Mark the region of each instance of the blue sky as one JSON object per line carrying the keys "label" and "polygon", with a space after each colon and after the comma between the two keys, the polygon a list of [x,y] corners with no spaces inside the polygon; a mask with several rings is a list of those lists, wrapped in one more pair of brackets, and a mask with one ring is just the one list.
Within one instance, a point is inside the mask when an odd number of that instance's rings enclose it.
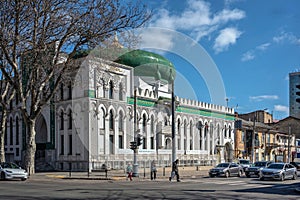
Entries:
{"label": "blue sky", "polygon": [[[153,12],[153,17],[147,27],[161,27],[180,32],[191,38],[204,48],[216,65],[221,75],[226,92],[228,107],[233,107],[240,113],[244,113],[267,108],[269,113],[273,113],[274,118],[280,119],[288,116],[289,99],[288,94],[288,74],[300,69],[300,0],[213,0],[209,1],[199,0],[176,0],[154,1],[145,0],[143,1]],[[190,66],[189,60],[170,53],[162,53],[175,65],[176,69],[183,77],[177,76],[174,93],[178,96],[213,103],[206,82]],[[164,34],[154,36],[159,41],[161,46],[169,45],[172,41]],[[186,88],[190,84],[194,92],[189,92]]]}

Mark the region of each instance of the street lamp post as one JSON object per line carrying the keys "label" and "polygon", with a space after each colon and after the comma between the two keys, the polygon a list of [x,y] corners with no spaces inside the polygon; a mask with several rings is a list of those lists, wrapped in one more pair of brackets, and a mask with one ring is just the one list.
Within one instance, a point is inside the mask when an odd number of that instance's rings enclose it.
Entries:
{"label": "street lamp post", "polygon": [[[135,87],[134,92],[134,142],[138,143],[137,142],[137,93],[136,95],[137,90]],[[139,175],[138,171],[137,154],[138,149],[136,148],[134,148],[133,151],[134,152],[133,157],[133,177],[138,177]]]}
{"label": "street lamp post", "polygon": [[175,130],[176,132],[175,123],[175,110],[176,106],[175,103],[174,86],[174,81],[173,79],[171,87],[172,93],[171,91],[172,95],[172,100],[171,98],[172,104],[171,108],[172,110],[172,164],[176,159],[177,155],[176,154],[176,135]]}

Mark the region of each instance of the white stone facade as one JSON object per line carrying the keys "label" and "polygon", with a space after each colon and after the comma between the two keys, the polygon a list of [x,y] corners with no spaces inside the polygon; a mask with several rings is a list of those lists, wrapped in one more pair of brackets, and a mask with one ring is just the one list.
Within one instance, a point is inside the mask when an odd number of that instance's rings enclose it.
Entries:
{"label": "white stone facade", "polygon": [[[140,166],[148,165],[154,158],[160,166],[170,165],[172,149],[171,127],[172,123],[171,108],[168,103],[171,97],[169,85],[148,85],[139,77],[133,77],[133,67],[127,66],[101,60],[86,58],[71,84],[64,84],[57,92],[55,103],[44,109],[36,124],[38,151],[37,165],[43,162],[56,169],[63,170],[91,170],[98,167],[104,163],[115,169],[122,168],[129,162],[133,162],[133,152],[130,148],[130,142],[134,140],[134,90],[137,89],[137,125],[139,134],[143,136],[144,140],[138,151],[138,162]],[[234,110],[226,107],[182,98],[176,98],[177,104],[175,122],[177,154],[180,163],[188,165],[208,165],[231,160],[233,155],[234,139]],[[9,115],[7,142],[5,147],[7,152],[11,154],[10,161],[22,161],[22,121],[17,112]],[[10,137],[14,138],[10,144]],[[16,137],[20,137],[17,144]],[[13,122],[9,123],[11,118]]]}

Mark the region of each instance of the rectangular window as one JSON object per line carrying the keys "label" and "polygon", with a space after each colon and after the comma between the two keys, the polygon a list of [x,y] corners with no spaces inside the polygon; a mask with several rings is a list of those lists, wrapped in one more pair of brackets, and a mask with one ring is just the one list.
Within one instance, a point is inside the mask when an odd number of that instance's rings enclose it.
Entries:
{"label": "rectangular window", "polygon": [[16,148],[16,154],[15,154],[18,158],[19,154],[19,148]]}
{"label": "rectangular window", "polygon": [[72,155],[72,135],[69,135],[69,151],[68,155]]}
{"label": "rectangular window", "polygon": [[147,149],[147,142],[145,136],[143,139],[143,143],[142,146],[143,144],[143,149]]}
{"label": "rectangular window", "polygon": [[72,129],[72,113],[73,112],[69,111],[69,115],[68,118],[69,116],[68,123],[69,121],[68,125],[68,128],[71,129]]}
{"label": "rectangular window", "polygon": [[123,136],[121,135],[119,135],[119,149],[123,149]]}
{"label": "rectangular window", "polygon": [[153,149],[154,149],[154,137],[150,137],[150,148]]}
{"label": "rectangular window", "polygon": [[69,100],[72,99],[72,84],[71,82],[68,86],[68,98]]}
{"label": "rectangular window", "polygon": [[64,135],[61,135],[60,140],[61,138],[60,143],[60,155],[64,155]]}
{"label": "rectangular window", "polygon": [[110,141],[109,146],[109,150],[110,152],[108,153],[113,154],[114,150],[114,135],[109,135],[109,139]]}

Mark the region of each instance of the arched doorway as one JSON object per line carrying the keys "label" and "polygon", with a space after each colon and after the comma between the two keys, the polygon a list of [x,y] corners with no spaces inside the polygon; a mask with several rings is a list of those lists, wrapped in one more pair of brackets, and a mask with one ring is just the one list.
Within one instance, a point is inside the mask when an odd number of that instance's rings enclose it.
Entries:
{"label": "arched doorway", "polygon": [[224,158],[225,162],[232,162],[233,160],[233,148],[231,144],[230,143],[226,143],[225,145],[224,152]]}
{"label": "arched doorway", "polygon": [[37,118],[35,130],[36,132],[35,141],[36,139],[36,152],[35,156],[36,168],[37,171],[42,170],[40,166],[41,164],[42,166],[45,162],[45,155],[47,139],[47,125],[45,120],[43,116],[41,115]]}

